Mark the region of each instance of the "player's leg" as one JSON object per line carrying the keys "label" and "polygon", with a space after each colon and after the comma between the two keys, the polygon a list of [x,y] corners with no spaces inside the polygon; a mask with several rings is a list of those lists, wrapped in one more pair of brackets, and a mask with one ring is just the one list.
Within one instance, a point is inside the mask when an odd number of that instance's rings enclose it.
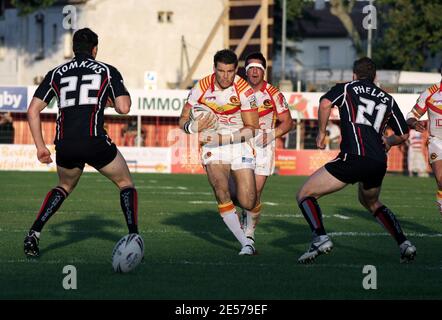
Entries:
{"label": "player's leg", "polygon": [[245,235],[242,229],[237,215],[235,206],[230,198],[229,187],[229,180],[231,168],[230,164],[222,164],[208,163],[206,167],[207,176],[210,184],[214,192],[218,205],[219,212],[224,222],[240,243],[241,243],[242,247],[249,246],[251,242]]}
{"label": "player's leg", "polygon": [[326,232],[323,224],[321,208],[316,200],[323,196],[338,191],[345,187],[348,184],[339,180],[332,175],[325,167],[322,167],[311,175],[298,192],[297,197],[298,205],[301,210],[311,229],[313,239],[308,251],[301,256],[298,260],[299,263],[311,263],[319,254],[331,252],[333,244]]}
{"label": "player's leg", "polygon": [[39,251],[38,246],[41,230],[48,221],[57,211],[61,206],[63,202],[76,186],[83,171],[82,166],[81,168],[75,167],[70,169],[59,166],[57,166],[57,171],[59,178],[58,186],[49,191],[46,196],[34,222],[24,241],[24,251],[27,256],[39,256]]}
{"label": "player's leg", "polygon": [[121,153],[117,150],[115,158],[109,163],[97,170],[102,174],[112,181],[120,190],[120,204],[125,218],[129,233],[138,233],[138,196],[129,169],[125,160]]}
{"label": "player's leg", "polygon": [[263,190],[268,177],[269,176],[263,175],[255,175],[256,191],[256,204],[254,208],[250,210],[244,210],[245,216],[246,214],[244,228],[246,236],[254,241],[255,241],[255,233],[256,227],[259,222],[262,209],[261,196]]}
{"label": "player's leg", "polygon": [[416,254],[416,248],[407,239],[403,232],[399,222],[396,218],[395,214],[379,200],[380,190],[381,192],[381,186],[373,187],[368,186],[363,183],[359,183],[359,187],[358,194],[360,203],[369,211],[372,213],[377,220],[391,235],[396,241],[400,248],[401,256],[401,262],[407,262],[413,260]]}
{"label": "player's leg", "polygon": [[438,160],[431,163],[432,168],[436,181],[438,189],[436,196],[438,206],[440,214],[442,215],[442,160]]}
{"label": "player's leg", "polygon": [[299,206],[312,231],[314,236],[326,235],[322,220],[322,213],[319,205],[317,199],[325,195],[338,191],[345,187],[347,183],[341,181],[336,178],[330,173],[329,173],[325,167],[321,167],[308,178],[299,191],[296,197]]}

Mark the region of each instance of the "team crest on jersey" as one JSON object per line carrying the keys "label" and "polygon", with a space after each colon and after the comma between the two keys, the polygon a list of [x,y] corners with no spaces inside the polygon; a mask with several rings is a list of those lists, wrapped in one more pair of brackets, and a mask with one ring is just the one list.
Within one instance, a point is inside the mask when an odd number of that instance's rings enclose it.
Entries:
{"label": "team crest on jersey", "polygon": [[204,157],[206,159],[210,158],[212,155],[212,154],[210,151],[206,153]]}
{"label": "team crest on jersey", "polygon": [[431,153],[430,158],[432,160],[434,160],[439,156],[435,153]]}
{"label": "team crest on jersey", "polygon": [[241,105],[240,104],[240,102],[237,96],[231,96],[230,99],[230,104],[237,106]]}
{"label": "team crest on jersey", "polygon": [[264,107],[265,107],[267,108],[272,106],[271,100],[270,99],[266,99],[266,101],[265,99],[263,103]]}

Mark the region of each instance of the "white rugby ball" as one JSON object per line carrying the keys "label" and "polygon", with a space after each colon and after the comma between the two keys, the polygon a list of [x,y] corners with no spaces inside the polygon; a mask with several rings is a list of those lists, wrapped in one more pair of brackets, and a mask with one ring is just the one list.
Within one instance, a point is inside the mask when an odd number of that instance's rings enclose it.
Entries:
{"label": "white rugby ball", "polygon": [[113,270],[118,273],[125,273],[129,272],[138,266],[142,260],[144,253],[144,242],[141,236],[137,234],[133,233],[125,236],[118,241],[113,250],[112,255],[112,262]]}
{"label": "white rugby ball", "polygon": [[[193,106],[192,107],[190,111],[190,120],[194,121],[194,120],[202,114],[203,114],[203,117],[208,114],[211,113],[215,114],[216,117],[218,118],[216,114],[213,110],[207,106],[203,104],[197,104]],[[216,121],[214,125],[211,127],[206,129],[209,130],[216,130],[218,127],[218,119],[216,119]]]}

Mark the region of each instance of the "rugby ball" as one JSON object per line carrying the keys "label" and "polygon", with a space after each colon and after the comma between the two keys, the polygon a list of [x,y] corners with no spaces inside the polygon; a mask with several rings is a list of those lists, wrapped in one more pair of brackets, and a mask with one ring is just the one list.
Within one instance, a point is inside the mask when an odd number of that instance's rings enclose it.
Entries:
{"label": "rugby ball", "polygon": [[[203,114],[203,117],[208,114],[211,113],[215,114],[216,117],[218,118],[216,114],[216,113],[214,113],[212,109],[207,106],[203,104],[197,104],[193,106],[192,107],[190,111],[190,120],[194,121],[194,120],[202,114]],[[208,130],[216,130],[218,127],[218,120],[217,118],[215,123],[212,127],[205,129]]]}
{"label": "rugby ball", "polygon": [[133,233],[125,236],[118,241],[113,250],[112,255],[112,266],[114,271],[118,273],[125,273],[129,272],[134,269],[138,266],[142,260],[144,255],[144,242],[141,236],[137,234]]}

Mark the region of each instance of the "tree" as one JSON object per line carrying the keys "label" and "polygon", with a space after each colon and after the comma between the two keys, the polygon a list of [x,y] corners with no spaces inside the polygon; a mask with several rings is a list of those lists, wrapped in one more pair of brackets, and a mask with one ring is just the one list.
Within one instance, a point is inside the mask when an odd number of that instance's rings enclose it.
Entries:
{"label": "tree", "polygon": [[356,51],[356,53],[360,58],[363,54],[363,50],[361,42],[361,38],[356,28],[355,27],[350,15],[356,0],[330,0],[330,13],[337,17],[340,20],[347,32],[352,41]]}
{"label": "tree", "polygon": [[48,7],[52,5],[53,5],[56,0],[12,0],[12,4],[18,9],[19,13],[19,15],[26,15],[31,13],[39,9]]}
{"label": "tree", "polygon": [[381,17],[381,23],[378,27],[379,29],[378,39],[375,43],[374,50],[374,59],[380,68],[416,71],[422,71],[428,58],[433,57],[442,51],[442,5],[441,0],[377,0],[378,12],[382,12]]}

